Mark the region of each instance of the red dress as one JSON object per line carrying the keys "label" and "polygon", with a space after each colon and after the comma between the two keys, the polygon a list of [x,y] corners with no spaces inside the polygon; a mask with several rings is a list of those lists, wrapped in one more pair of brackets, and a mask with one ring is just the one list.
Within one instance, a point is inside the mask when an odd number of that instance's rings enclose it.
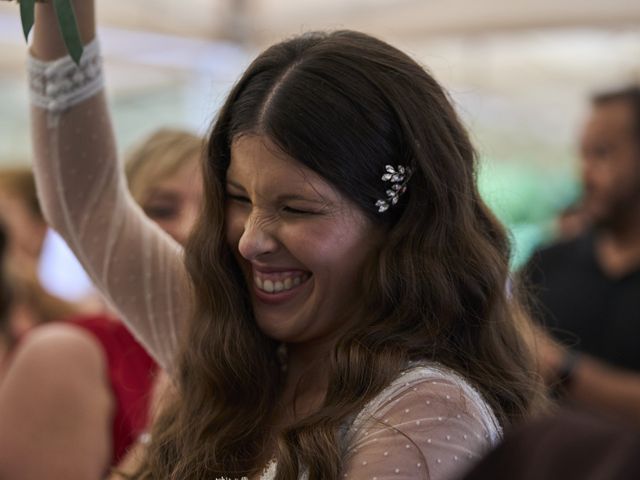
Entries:
{"label": "red dress", "polygon": [[105,356],[110,386],[116,403],[112,426],[112,466],[117,464],[147,426],[148,412],[155,375],[158,369],[157,365],[121,322],[115,321],[106,316],[77,317],[69,322],[91,333],[99,341]]}

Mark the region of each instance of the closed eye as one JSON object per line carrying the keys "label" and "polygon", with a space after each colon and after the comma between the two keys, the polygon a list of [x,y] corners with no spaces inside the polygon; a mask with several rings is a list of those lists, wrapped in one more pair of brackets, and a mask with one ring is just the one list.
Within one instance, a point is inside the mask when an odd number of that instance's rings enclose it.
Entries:
{"label": "closed eye", "polygon": [[251,202],[248,198],[240,195],[235,195],[227,193],[227,199],[241,203],[250,204]]}
{"label": "closed eye", "polygon": [[143,208],[148,217],[159,220],[162,219],[167,219],[176,217],[178,214],[178,208],[173,205],[166,206],[158,205],[150,205]]}
{"label": "closed eye", "polygon": [[285,212],[296,215],[316,215],[317,213],[318,212],[308,210],[304,210],[288,206],[284,206],[282,210]]}
{"label": "closed eye", "polygon": [[[297,208],[289,206],[282,206],[280,211],[293,215],[297,215],[301,216],[308,215],[315,215],[319,214],[319,212]],[[226,198],[231,201],[247,205],[251,205],[251,200],[248,198],[242,195],[227,193]]]}

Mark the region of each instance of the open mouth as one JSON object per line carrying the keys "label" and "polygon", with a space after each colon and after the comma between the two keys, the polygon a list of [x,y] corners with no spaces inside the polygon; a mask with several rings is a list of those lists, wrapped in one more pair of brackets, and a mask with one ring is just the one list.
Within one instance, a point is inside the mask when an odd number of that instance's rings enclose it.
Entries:
{"label": "open mouth", "polygon": [[300,271],[290,272],[264,273],[254,271],[253,280],[254,278],[254,284],[259,291],[268,294],[277,294],[290,291],[298,287],[307,281],[312,275],[308,272],[304,272]]}

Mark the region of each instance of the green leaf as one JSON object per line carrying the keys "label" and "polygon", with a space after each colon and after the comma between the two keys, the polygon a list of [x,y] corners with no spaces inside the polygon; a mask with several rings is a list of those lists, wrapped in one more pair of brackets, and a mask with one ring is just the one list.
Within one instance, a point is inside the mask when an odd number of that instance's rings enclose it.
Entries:
{"label": "green leaf", "polygon": [[83,47],[78,28],[77,21],[73,7],[70,0],[53,0],[53,5],[57,16],[60,29],[64,42],[70,55],[77,65],[79,64],[83,51]]}
{"label": "green leaf", "polygon": [[20,5],[20,10],[22,26],[24,35],[26,40],[28,41],[28,36],[34,24],[34,20],[35,0],[21,0]]}

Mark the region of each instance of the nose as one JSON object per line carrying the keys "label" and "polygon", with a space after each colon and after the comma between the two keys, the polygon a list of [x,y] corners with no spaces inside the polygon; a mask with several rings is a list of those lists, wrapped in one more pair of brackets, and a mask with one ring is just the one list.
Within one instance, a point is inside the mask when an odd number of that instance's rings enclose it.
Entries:
{"label": "nose", "polygon": [[278,250],[278,242],[274,235],[273,228],[266,219],[262,218],[254,212],[246,218],[244,229],[240,238],[238,246],[238,250],[243,257],[250,261],[258,259],[266,255],[274,253]]}

